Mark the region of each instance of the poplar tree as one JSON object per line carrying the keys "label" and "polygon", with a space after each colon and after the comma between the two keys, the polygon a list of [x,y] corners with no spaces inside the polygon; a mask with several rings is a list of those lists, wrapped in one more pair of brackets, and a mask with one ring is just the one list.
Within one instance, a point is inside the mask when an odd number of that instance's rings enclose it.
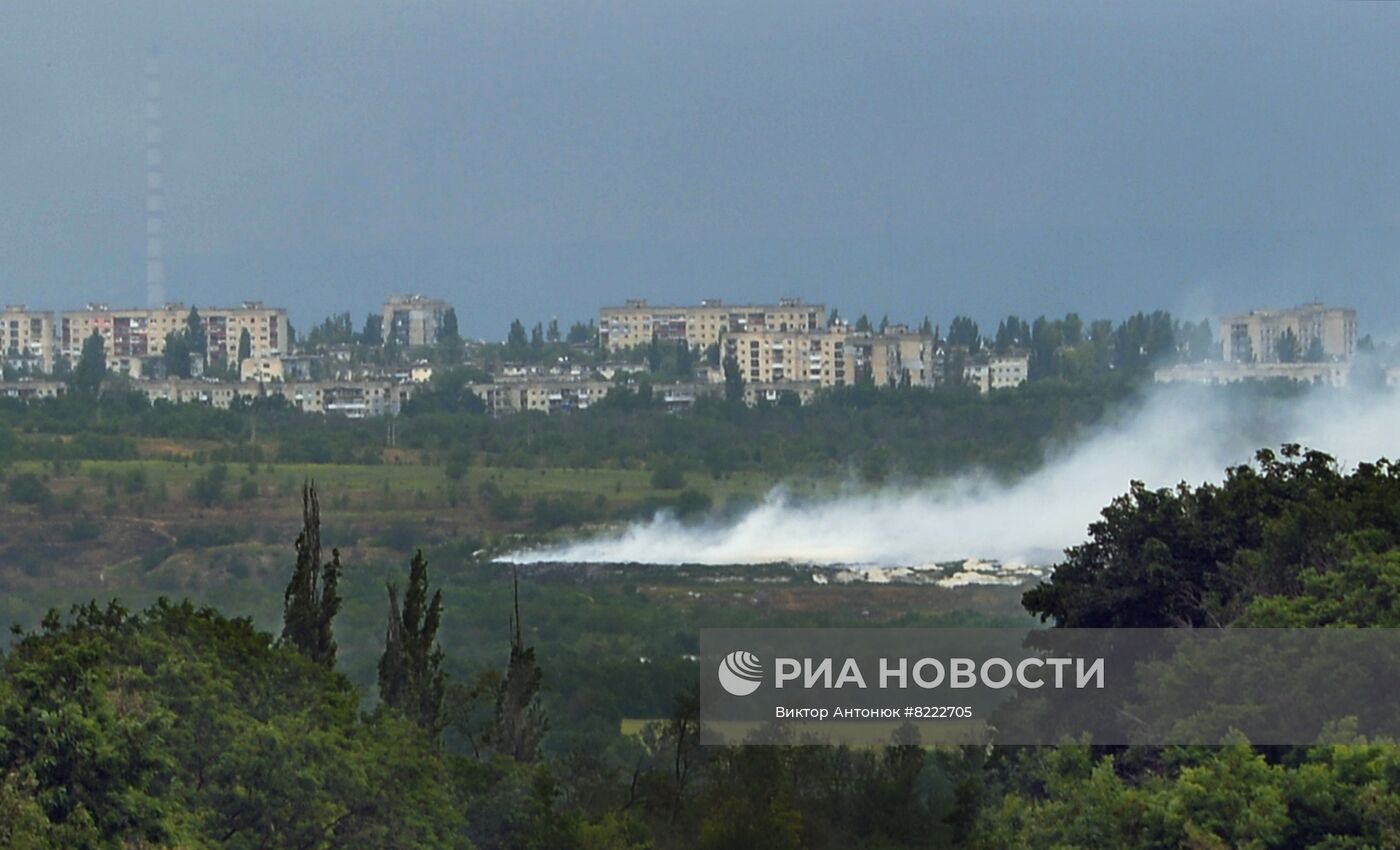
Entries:
{"label": "poplar tree", "polygon": [[494,730],[491,741],[497,751],[520,762],[532,762],[538,757],[540,744],[547,729],[547,719],[539,702],[542,672],[537,663],[534,648],[524,646],[519,610],[518,578],[514,583],[514,615],[511,622],[513,632],[509,663],[505,677],[501,680],[497,693]]}
{"label": "poplar tree", "polygon": [[297,555],[295,570],[284,596],[284,626],[282,638],[317,663],[330,669],[334,666],[336,653],[332,622],[341,605],[337,587],[341,569],[338,549],[333,549],[331,561],[323,566],[321,558],[319,502],[314,484],[303,485],[303,529],[295,544]]}
{"label": "poplar tree", "polygon": [[382,703],[416,722],[435,736],[443,728],[444,676],[442,665],[444,654],[435,641],[442,613],[442,597],[440,589],[428,598],[429,583],[426,560],[419,549],[411,561],[409,580],[401,608],[395,583],[388,582],[389,612],[384,651],[378,666],[378,685]]}

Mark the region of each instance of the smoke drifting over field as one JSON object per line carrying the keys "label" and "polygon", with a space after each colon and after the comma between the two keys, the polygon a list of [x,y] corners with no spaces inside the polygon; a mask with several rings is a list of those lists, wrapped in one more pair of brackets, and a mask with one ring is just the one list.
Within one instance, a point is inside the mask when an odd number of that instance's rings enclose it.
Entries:
{"label": "smoke drifting over field", "polygon": [[998,484],[976,474],[918,487],[893,485],[872,491],[845,490],[823,500],[794,500],[779,487],[743,516],[729,523],[685,524],[665,514],[601,537],[508,556],[515,562],[570,562],[742,564],[785,562],[816,564],[918,565],[974,557],[1044,563],[1057,559],[1063,549],[1084,540],[1089,522],[1135,478],[1155,487],[1222,479],[1224,467],[1248,461],[1256,448],[1292,441],[1333,454],[1344,465],[1400,455],[1400,395],[1319,389],[1289,401],[1274,398],[1261,409],[1234,393],[1190,387],[1157,389],[1146,403],[1050,459],[1044,466],[1011,484]]}

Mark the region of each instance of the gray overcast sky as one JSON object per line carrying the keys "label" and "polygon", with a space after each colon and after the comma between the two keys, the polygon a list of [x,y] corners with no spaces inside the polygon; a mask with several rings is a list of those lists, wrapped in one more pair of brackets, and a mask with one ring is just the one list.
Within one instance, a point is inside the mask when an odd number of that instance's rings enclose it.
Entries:
{"label": "gray overcast sky", "polygon": [[201,305],[256,298],[289,306],[299,328],[346,308],[360,321],[390,291],[418,291],[454,301],[466,334],[501,337],[510,318],[573,320],[630,295],[662,302],[798,295],[856,312],[943,323],[959,311],[992,323],[1007,311],[1115,316],[1158,306],[1193,315],[1320,298],[1361,308],[1363,330],[1389,335],[1400,328],[1400,5],[1359,3],[838,3],[816,2],[441,3],[335,2],[195,3],[6,1],[0,20],[0,299],[60,308],[96,299],[124,305],[144,302],[144,61],[158,44],[162,63],[168,296]]}

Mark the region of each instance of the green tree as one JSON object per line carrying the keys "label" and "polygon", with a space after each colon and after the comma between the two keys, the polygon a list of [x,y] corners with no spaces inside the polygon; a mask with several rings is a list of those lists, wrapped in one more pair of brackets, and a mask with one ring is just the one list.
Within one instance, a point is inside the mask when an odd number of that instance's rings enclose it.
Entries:
{"label": "green tree", "polygon": [[462,340],[460,335],[457,316],[454,307],[449,307],[444,314],[441,328],[438,335],[437,343],[444,361],[448,363],[458,362],[461,358]]}
{"label": "green tree", "polygon": [[452,481],[459,481],[466,476],[472,461],[472,453],[468,447],[462,446],[451,451],[444,466],[444,472],[447,478]]}
{"label": "green tree", "polygon": [[333,620],[341,605],[338,584],[341,568],[338,549],[333,549],[330,562],[322,565],[319,502],[314,484],[307,483],[302,488],[303,514],[303,529],[295,544],[297,555],[295,569],[284,595],[284,620],[283,639],[315,662],[327,668],[334,667],[336,648],[333,632]]}
{"label": "green tree", "polygon": [[1299,361],[1300,348],[1298,338],[1291,328],[1286,328],[1279,337],[1276,344],[1276,356],[1279,363],[1293,363]]}
{"label": "green tree", "polygon": [[243,328],[240,333],[238,345],[238,356],[237,366],[240,367],[243,362],[251,358],[252,348],[252,339],[248,328]]}
{"label": "green tree", "polygon": [[683,471],[679,466],[671,463],[662,463],[655,468],[651,477],[651,485],[654,489],[665,490],[681,490],[685,485],[685,479]]}
{"label": "green tree", "polygon": [[981,339],[977,323],[968,317],[962,316],[956,316],[950,323],[947,342],[951,346],[958,346],[966,348],[970,353],[977,353],[981,347]]}
{"label": "green tree", "polygon": [[42,508],[46,507],[52,502],[53,496],[47,485],[39,476],[31,472],[21,472],[10,477],[6,484],[6,493],[8,500],[16,504],[29,505]]}
{"label": "green tree", "polygon": [[524,359],[528,350],[528,341],[525,327],[519,319],[514,319],[510,326],[506,343],[506,352],[509,357],[516,360]]}
{"label": "green tree", "polygon": [[744,381],[740,365],[736,357],[729,355],[724,358],[723,363],[726,400],[730,402],[742,402],[744,398]]}
{"label": "green tree", "polygon": [[997,353],[1007,353],[1015,349],[1025,348],[1030,340],[1031,335],[1029,327],[1014,314],[1009,316],[999,324],[994,341],[994,348]]}
{"label": "green tree", "polygon": [[106,356],[104,339],[98,331],[94,330],[90,336],[84,341],[78,363],[69,376],[70,386],[76,391],[94,395],[101,386],[107,372]]}
{"label": "green tree", "polygon": [[1164,311],[1155,311],[1150,314],[1137,313],[1127,319],[1115,330],[1112,341],[1113,366],[1128,375],[1141,375],[1176,351],[1175,325],[1170,314]]}
{"label": "green tree", "polygon": [[721,364],[720,347],[718,343],[711,343],[705,348],[704,355],[705,363],[712,368],[718,368]]}
{"label": "green tree", "polygon": [[208,340],[205,325],[197,309],[193,305],[186,317],[186,326],[184,332],[191,352],[200,358],[202,365],[208,365]]}
{"label": "green tree", "polygon": [[1064,344],[1068,346],[1079,346],[1083,341],[1083,321],[1077,313],[1070,312],[1062,321],[1062,335]]}
{"label": "green tree", "polygon": [[227,478],[227,466],[220,463],[209,468],[207,472],[196,479],[191,488],[191,494],[198,504],[203,507],[211,507],[222,502],[224,497],[224,489]]}
{"label": "green tree", "polygon": [[482,399],[473,389],[473,382],[489,383],[489,375],[474,367],[468,366],[455,367],[436,369],[426,387],[419,390],[404,408],[405,414],[412,416],[428,413],[481,413],[485,411],[485,405]]}
{"label": "green tree", "polygon": [[1064,627],[1216,627],[1234,621],[1257,596],[1297,595],[1305,588],[1310,569],[1338,566],[1353,549],[1352,534],[1400,536],[1400,515],[1372,511],[1366,506],[1400,501],[1400,467],[1387,461],[1360,464],[1353,474],[1343,475],[1332,457],[1288,443],[1278,453],[1261,449],[1254,464],[1229,469],[1224,483],[1150,490],[1139,482],[1102,511],[1102,518],[1090,526],[1090,540],[1069,549],[1048,580],[1023,595],[1029,611]]}
{"label": "green tree", "polygon": [[442,666],[444,655],[436,640],[442,612],[442,597],[440,589],[429,598],[428,564],[419,549],[412,559],[408,583],[401,608],[396,585],[388,582],[389,611],[384,650],[378,665],[378,684],[381,701],[387,706],[414,721],[435,738],[444,726],[443,706],[445,689]]}
{"label": "green tree", "polygon": [[382,330],[383,318],[381,314],[369,313],[366,317],[360,336],[360,344],[369,347],[380,347],[383,343],[383,337]]}
{"label": "green tree", "polygon": [[1184,339],[1186,349],[1184,359],[1188,362],[1197,362],[1213,359],[1215,355],[1215,348],[1212,330],[1209,320],[1203,319],[1195,324],[1187,323],[1181,335]]}
{"label": "green tree", "polygon": [[513,584],[512,642],[507,670],[497,689],[493,728],[490,741],[496,751],[519,762],[530,762],[538,758],[540,745],[548,727],[547,718],[539,700],[542,672],[536,660],[535,649],[524,644],[520,617],[518,579]]}
{"label": "green tree", "polygon": [[591,321],[589,323],[575,322],[570,326],[567,337],[567,343],[574,345],[581,345],[594,341],[596,337],[596,329]]}
{"label": "green tree", "polygon": [[683,380],[687,380],[693,376],[694,368],[694,353],[685,339],[677,339],[675,346],[675,372],[677,377]]}
{"label": "green tree", "polygon": [[318,665],[254,627],[249,619],[227,619],[211,609],[163,601],[136,615],[117,605],[75,607],[66,624],[54,612],[38,632],[22,635],[0,667],[0,846],[16,850],[216,847],[233,849],[350,847],[429,848],[463,847],[461,810],[449,790],[443,759],[414,723],[390,714],[362,718],[357,691],[345,677]]}
{"label": "green tree", "polygon": [[183,331],[173,331],[167,334],[164,342],[165,348],[163,357],[166,373],[169,377],[186,378],[191,377],[191,364],[193,352],[187,333]]}

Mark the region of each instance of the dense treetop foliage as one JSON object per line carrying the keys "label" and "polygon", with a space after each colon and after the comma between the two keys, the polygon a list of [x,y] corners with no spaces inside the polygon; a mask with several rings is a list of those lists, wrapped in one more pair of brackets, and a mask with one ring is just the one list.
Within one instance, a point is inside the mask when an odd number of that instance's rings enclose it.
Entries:
{"label": "dense treetop foliage", "polygon": [[344,678],[254,630],[250,623],[184,604],[161,604],[136,615],[117,606],[80,608],[66,625],[54,618],[39,632],[24,636],[5,659],[0,689],[0,845],[16,848],[195,847],[449,847],[461,826],[460,808],[453,805],[442,763],[432,757],[430,744],[413,724],[393,716],[361,719],[357,694]]}
{"label": "dense treetop foliage", "polygon": [[[1279,453],[1259,451],[1256,464],[1230,469],[1224,483],[1151,490],[1136,482],[1129,493],[1116,499],[1090,528],[1090,540],[1070,550],[1049,581],[1025,594],[1027,609],[1063,627],[1215,627],[1235,621],[1256,600],[1265,597],[1299,598],[1306,590],[1315,599],[1323,589],[1341,589],[1356,580],[1340,570],[1361,556],[1387,552],[1400,544],[1400,465],[1387,461],[1360,464],[1353,473],[1343,473],[1329,455],[1287,444]],[[1385,559],[1367,559],[1374,571]]]}

